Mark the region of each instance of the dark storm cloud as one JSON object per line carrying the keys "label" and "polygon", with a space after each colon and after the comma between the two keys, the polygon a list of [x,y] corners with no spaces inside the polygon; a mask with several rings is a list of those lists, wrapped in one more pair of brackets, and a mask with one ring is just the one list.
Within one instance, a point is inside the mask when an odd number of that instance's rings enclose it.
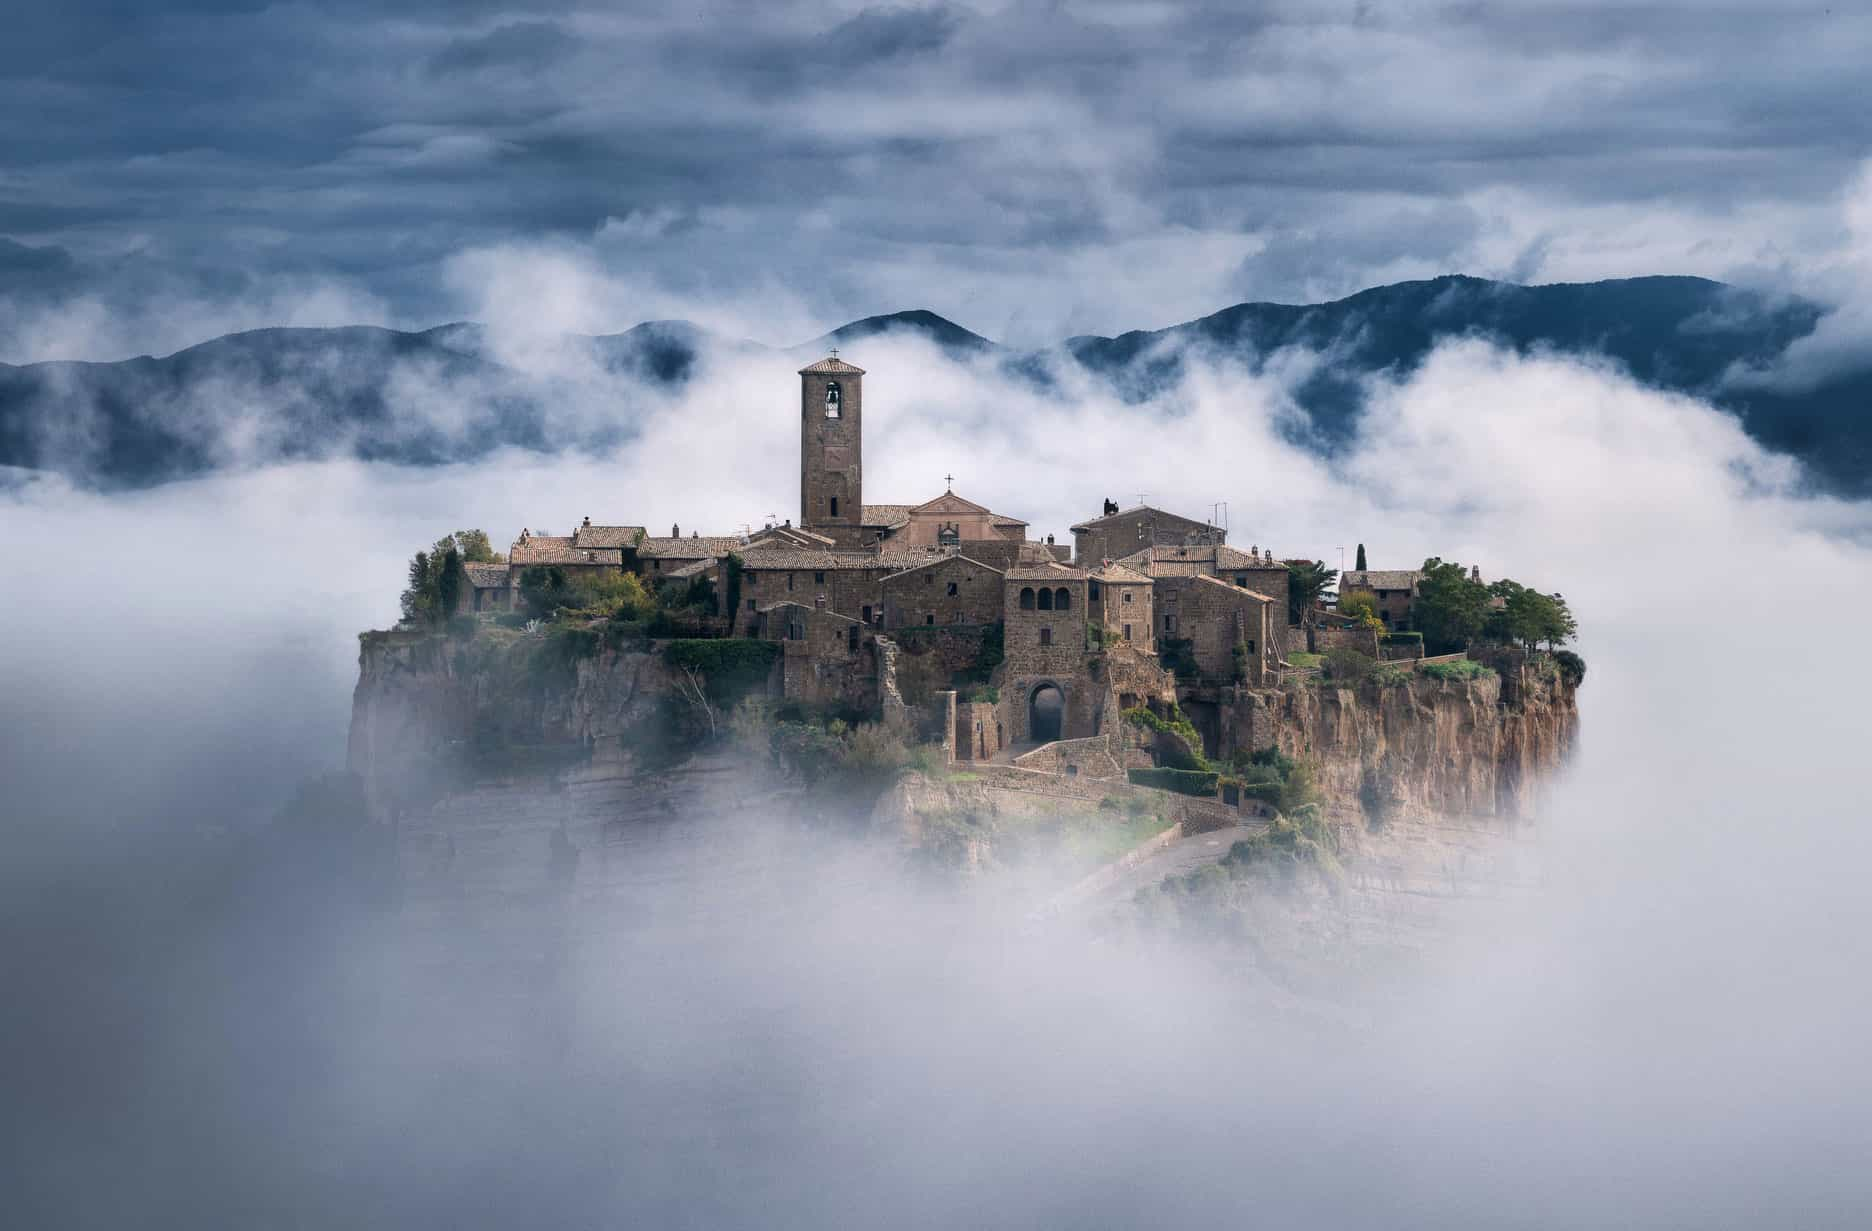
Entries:
{"label": "dark storm cloud", "polygon": [[[1872,116],[1858,102],[1872,19],[1819,5],[1626,3],[1160,5],[1061,0],[973,5],[535,4],[136,5],[91,1],[17,14],[0,55],[0,108],[27,121],[0,130],[0,236],[77,262],[69,281],[113,311],[145,294],[116,273],[128,252],[190,287],[217,270],[242,287],[275,278],[326,279],[412,325],[463,313],[440,271],[460,252],[545,242],[575,245],[611,275],[674,291],[785,288],[824,321],[925,303],[988,332],[1060,333],[1162,324],[1240,299],[1337,295],[1380,280],[1446,271],[1547,278],[1800,269],[1825,262],[1839,240],[1836,197],[1872,144]],[[680,218],[650,235],[614,220]]]}

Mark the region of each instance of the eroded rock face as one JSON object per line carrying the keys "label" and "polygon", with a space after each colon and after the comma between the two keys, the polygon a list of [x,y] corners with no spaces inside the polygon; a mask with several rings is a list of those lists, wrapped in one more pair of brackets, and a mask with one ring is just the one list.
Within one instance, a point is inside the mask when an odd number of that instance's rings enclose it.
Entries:
{"label": "eroded rock face", "polygon": [[661,656],[637,650],[601,650],[592,656],[540,670],[521,670],[514,665],[532,646],[502,646],[497,660],[487,647],[428,635],[369,634],[361,640],[359,679],[354,692],[348,751],[348,766],[363,779],[373,811],[387,811],[406,798],[435,793],[426,780],[444,776],[456,784],[475,774],[474,751],[486,747],[598,749],[600,754],[621,752],[631,729],[654,717],[676,687]]}
{"label": "eroded rock face", "polygon": [[[1311,687],[1256,691],[1238,700],[1226,718],[1233,747],[1254,748],[1274,744],[1288,755],[1313,762],[1333,815],[1341,820],[1360,814],[1375,823],[1408,814],[1531,819],[1539,809],[1542,788],[1568,757],[1579,724],[1573,688],[1523,666],[1509,676],[1445,681],[1419,675],[1407,684],[1354,690]],[[1505,686],[1514,701],[1504,701]]]}

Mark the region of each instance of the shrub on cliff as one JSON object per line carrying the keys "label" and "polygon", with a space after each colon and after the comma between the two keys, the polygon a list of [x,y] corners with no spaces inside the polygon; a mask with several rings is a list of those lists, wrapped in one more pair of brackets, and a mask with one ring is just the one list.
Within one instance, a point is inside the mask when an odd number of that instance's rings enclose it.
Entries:
{"label": "shrub on cliff", "polygon": [[1179,679],[1194,679],[1200,672],[1200,668],[1194,657],[1193,640],[1185,638],[1178,638],[1159,636],[1157,643],[1159,659],[1164,669],[1169,670]]}
{"label": "shrub on cliff", "polygon": [[730,706],[755,689],[765,685],[771,668],[781,652],[780,643],[761,640],[719,638],[715,639],[684,639],[672,641],[664,649],[665,660],[679,672],[692,671],[701,678],[707,699],[717,705]]}
{"label": "shrub on cliff", "polygon": [[1128,780],[1134,785],[1156,788],[1192,796],[1211,797],[1218,795],[1219,774],[1210,770],[1190,770],[1170,768],[1134,768],[1127,771]]}
{"label": "shrub on cliff", "polygon": [[1469,659],[1462,659],[1450,662],[1425,663],[1419,670],[1422,674],[1439,680],[1452,681],[1475,679],[1487,675],[1495,674],[1493,670],[1485,664]]}
{"label": "shrub on cliff", "polygon": [[533,565],[523,569],[518,585],[519,598],[527,614],[533,618],[546,619],[561,607],[576,606],[571,584],[564,570],[556,566]]}
{"label": "shrub on cliff", "polygon": [[1123,711],[1123,717],[1131,724],[1161,735],[1174,736],[1173,740],[1159,740],[1156,747],[1167,756],[1172,769],[1205,771],[1210,768],[1203,754],[1203,741],[1200,734],[1179,708],[1173,705],[1169,717],[1165,718],[1142,706]]}
{"label": "shrub on cliff", "polygon": [[1325,652],[1323,662],[1326,678],[1334,683],[1350,687],[1355,687],[1372,675],[1378,666],[1377,661],[1370,656],[1350,647],[1336,647]]}

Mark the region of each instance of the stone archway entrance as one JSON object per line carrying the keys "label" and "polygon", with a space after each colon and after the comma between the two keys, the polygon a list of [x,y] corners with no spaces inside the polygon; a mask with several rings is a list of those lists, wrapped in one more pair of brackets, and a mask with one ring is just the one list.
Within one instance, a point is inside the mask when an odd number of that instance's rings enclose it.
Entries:
{"label": "stone archway entrance", "polygon": [[1055,684],[1043,683],[1035,688],[1030,695],[1029,706],[1029,736],[1034,743],[1046,743],[1061,739],[1064,702],[1063,693]]}

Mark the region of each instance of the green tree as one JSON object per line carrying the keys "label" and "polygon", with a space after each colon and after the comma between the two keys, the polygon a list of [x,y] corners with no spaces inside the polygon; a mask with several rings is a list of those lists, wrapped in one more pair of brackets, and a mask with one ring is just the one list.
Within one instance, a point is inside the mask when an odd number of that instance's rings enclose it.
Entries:
{"label": "green tree", "polygon": [[470,587],[460,551],[451,545],[441,556],[439,565],[432,565],[436,573],[436,600],[434,622],[440,623],[451,619],[459,609],[465,594],[469,591]]}
{"label": "green tree", "polygon": [[464,563],[492,563],[499,562],[499,554],[493,551],[488,535],[480,529],[457,530],[451,537]]}
{"label": "green tree", "polygon": [[1363,543],[1357,544],[1355,570],[1361,572],[1367,571],[1368,566],[1367,561],[1366,550]]}
{"label": "green tree", "polygon": [[1577,626],[1563,598],[1557,594],[1545,594],[1508,579],[1503,579],[1489,585],[1488,590],[1492,598],[1501,599],[1501,606],[1489,609],[1482,633],[1491,639],[1514,643],[1532,649],[1544,643],[1552,650],[1572,639],[1577,631]]}
{"label": "green tree", "polygon": [[520,599],[528,614],[537,619],[550,618],[558,608],[577,605],[577,597],[563,570],[559,567],[534,565],[524,569],[519,584]]}
{"label": "green tree", "polygon": [[721,560],[721,573],[723,581],[723,610],[721,614],[725,616],[732,633],[739,618],[739,608],[742,591],[743,560],[738,554],[730,552]]}
{"label": "green tree", "polygon": [[1412,609],[1412,620],[1424,636],[1428,655],[1451,653],[1465,649],[1470,641],[1482,633],[1488,620],[1490,592],[1481,582],[1474,580],[1461,564],[1432,557],[1424,562],[1422,579]]}
{"label": "green tree", "polygon": [[1289,623],[1311,626],[1313,622],[1312,613],[1319,605],[1333,600],[1338,571],[1326,567],[1320,561],[1294,561],[1287,564],[1290,580],[1288,589]]}
{"label": "green tree", "polygon": [[438,600],[435,579],[432,575],[429,552],[419,551],[412,558],[408,567],[408,585],[401,595],[401,607],[404,619],[414,623],[433,623]]}
{"label": "green tree", "polygon": [[1342,594],[1339,598],[1337,606],[1340,614],[1352,618],[1382,634],[1385,630],[1384,624],[1378,613],[1375,597],[1363,591],[1350,594]]}

